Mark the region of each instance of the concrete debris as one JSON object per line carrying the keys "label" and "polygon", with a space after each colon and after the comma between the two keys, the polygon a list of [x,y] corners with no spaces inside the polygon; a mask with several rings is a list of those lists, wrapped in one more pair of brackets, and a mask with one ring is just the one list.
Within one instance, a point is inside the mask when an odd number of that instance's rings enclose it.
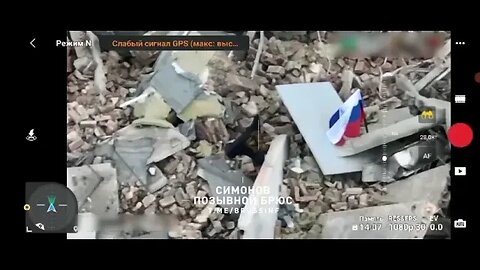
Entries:
{"label": "concrete debris", "polygon": [[208,204],[206,207],[201,210],[200,214],[198,214],[194,220],[197,223],[206,223],[208,220],[208,218],[212,212],[215,207],[215,205],[213,204]]}
{"label": "concrete debris", "polygon": [[266,133],[271,134],[275,133],[275,127],[274,127],[268,123],[263,123],[262,126],[262,128]]}
{"label": "concrete debris", "polygon": [[348,99],[352,93],[351,91],[352,89],[353,80],[355,75],[354,74],[351,70],[347,69],[345,69],[342,74],[342,87],[339,92],[339,95],[344,101]]}
{"label": "concrete debris", "polygon": [[175,200],[174,196],[169,196],[164,198],[160,200],[159,199],[159,203],[161,207],[167,207],[175,203],[176,200]]}
{"label": "concrete debris", "polygon": [[[95,64],[92,58],[90,49],[87,47],[74,47],[77,58],[74,62],[75,69],[83,72],[87,68],[92,69],[95,67],[91,68],[90,67]],[[88,38],[88,37],[85,31],[70,31],[70,36],[73,42],[85,42]]]}
{"label": "concrete debris", "polygon": [[[254,192],[251,193],[243,211],[240,216],[237,224],[238,228],[244,231],[243,237],[247,239],[252,238],[265,238],[272,239],[274,236],[274,230],[277,217],[276,211],[270,211],[273,209],[278,209],[278,203],[279,191],[283,178],[283,169],[285,161],[288,155],[287,140],[287,135],[278,135],[272,142],[265,158],[265,160],[258,174],[253,186],[254,190],[265,189],[269,191],[264,193]],[[262,200],[269,202],[261,204]]]}
{"label": "concrete debris", "polygon": [[364,194],[360,194],[358,198],[359,203],[359,207],[367,207],[368,205],[368,194],[366,193],[362,193]]}
{"label": "concrete debris", "polygon": [[363,189],[361,188],[348,188],[344,190],[347,195],[358,195],[362,193],[363,191]]}
{"label": "concrete debris", "polygon": [[[430,223],[430,218],[436,213],[437,209],[434,205],[423,201],[405,203],[371,207],[347,211],[326,213],[319,216],[318,222],[322,227],[321,237],[325,239],[335,239],[339,238],[346,239],[356,239],[360,238],[367,239],[419,239],[423,238]],[[424,224],[427,226],[415,226],[418,224]]]}
{"label": "concrete debris", "polygon": [[449,177],[450,165],[444,165],[412,176],[408,178],[386,185],[387,193],[383,194],[375,193],[374,198],[384,202],[395,203],[399,203],[411,201],[424,200],[432,203],[438,206],[442,197],[442,193],[447,186],[447,178]]}
{"label": "concrete debris", "polygon": [[103,164],[88,165],[80,167],[71,167],[67,169],[67,186],[73,193],[77,199],[79,212],[90,212],[99,216],[100,217],[115,217],[118,213],[119,205],[117,176],[115,170],[108,162]]}
{"label": "concrete debris", "polygon": [[[232,188],[249,187],[253,185],[252,180],[247,177],[239,170],[231,170],[225,159],[220,155],[216,155],[198,160],[198,164],[199,168],[197,174],[208,182],[211,191],[210,195],[220,202],[227,202],[227,197],[231,197],[234,200],[241,201],[243,197],[249,196],[248,194],[236,193],[230,193],[224,191]],[[228,204],[226,203],[221,206],[228,209],[230,212],[241,208],[243,204],[234,203]],[[221,193],[217,192],[219,190],[223,191]]]}
{"label": "concrete debris", "polygon": [[285,73],[285,68],[281,66],[278,66],[270,65],[267,70],[267,73],[272,73],[282,75],[286,74]]}
{"label": "concrete debris", "polygon": [[125,183],[134,183],[139,180],[144,184],[147,184],[147,165],[156,162],[160,161],[173,154],[189,146],[190,142],[181,134],[177,130],[153,127],[137,128],[130,126],[116,132],[118,136],[114,143],[115,151],[113,158],[116,164],[119,181]]}
{"label": "concrete debris", "polygon": [[160,124],[156,124],[156,126],[165,127],[173,127],[173,125],[166,120],[167,117],[171,109],[165,102],[161,96],[155,92],[155,94],[151,94],[150,96],[146,97],[144,102],[138,102],[134,104],[134,116],[138,118],[134,123],[137,125],[149,125],[146,123],[155,123],[156,120]]}
{"label": "concrete debris", "polygon": [[431,107],[429,108],[435,107],[435,124],[446,124],[446,130],[450,129],[451,121],[451,106],[450,102],[434,98],[428,98],[421,95],[416,89],[415,85],[403,74],[397,74],[395,78],[395,82],[398,89],[405,91],[406,95],[414,99],[414,105],[418,108]]}
{"label": "concrete debris", "polygon": [[103,162],[103,158],[98,156],[96,157],[95,157],[92,164],[101,164]]}
{"label": "concrete debris", "polygon": [[291,119],[289,117],[282,115],[278,116],[277,116],[270,119],[270,122],[274,124],[282,124],[291,123]]}
{"label": "concrete debris", "polygon": [[193,120],[191,120],[189,121],[179,125],[178,128],[181,134],[191,141],[195,140],[196,138],[195,121]]}
{"label": "concrete debris", "polygon": [[199,146],[196,149],[198,153],[197,156],[202,157],[207,157],[212,155],[212,152],[213,148],[211,144],[204,140],[202,140],[199,142]]}
{"label": "concrete debris", "polygon": [[256,103],[254,101],[250,101],[246,104],[244,104],[241,106],[243,110],[247,115],[247,116],[252,117],[258,114],[259,110]]}
{"label": "concrete debris", "polygon": [[228,230],[232,230],[234,229],[236,225],[235,226],[235,222],[231,221],[227,221],[229,222],[226,222],[226,227]]}
{"label": "concrete debris", "polygon": [[76,139],[76,140],[71,142],[68,146],[71,152],[72,150],[72,152],[80,148],[84,145],[84,141],[83,140],[79,138],[80,139]]}
{"label": "concrete debris", "polygon": [[259,86],[255,80],[253,80],[246,78],[245,77],[231,74],[227,74],[226,81],[227,85],[231,87],[232,87],[231,91],[244,90],[254,91],[260,88],[259,87]]}
{"label": "concrete debris", "polygon": [[241,110],[239,106],[235,104],[232,100],[228,98],[224,98],[225,110],[225,118],[224,120],[226,124],[233,125],[236,121],[241,113]]}
{"label": "concrete debris", "polygon": [[255,103],[256,104],[259,111],[262,111],[268,107],[268,103],[266,102],[262,96],[259,96],[253,95],[250,97],[250,101]]}
{"label": "concrete debris", "polygon": [[105,75],[104,67],[103,62],[100,55],[101,54],[101,50],[98,38],[93,32],[87,30],[86,34],[88,38],[92,41],[93,45],[93,46],[88,47],[90,48],[92,57],[96,65],[96,67],[94,73],[94,84],[96,88],[100,90],[103,93],[107,91],[106,89],[106,85],[107,79]]}
{"label": "concrete debris", "polygon": [[164,166],[163,170],[166,174],[170,175],[174,173],[176,171],[177,167],[181,161],[180,158],[181,157],[177,157],[170,159],[170,161]]}
{"label": "concrete debris", "polygon": [[130,141],[137,140],[140,138],[144,139],[147,138],[157,138],[153,142],[153,152],[147,160],[147,164],[160,161],[169,156],[191,145],[187,138],[174,129],[154,128],[150,127],[142,128],[136,128],[129,126],[117,132],[118,136],[116,142],[123,141],[121,140]]}
{"label": "concrete debris", "polygon": [[145,208],[149,207],[155,200],[156,199],[155,195],[151,194],[150,194],[146,196],[142,199],[142,203]]}
{"label": "concrete debris", "polygon": [[[172,52],[165,51],[161,53],[155,65],[155,71],[148,84],[149,87],[153,87],[164,99],[166,102],[175,112],[180,113],[194,100],[203,92],[200,87],[201,82],[199,77],[192,74],[192,76],[186,76],[183,74],[178,72],[178,67],[172,64],[180,59],[175,59]],[[197,59],[192,59],[193,62],[197,61]],[[190,55],[184,57],[192,57]]]}
{"label": "concrete debris", "polygon": [[270,94],[270,90],[263,85],[261,85],[259,89],[259,94],[260,94],[264,97],[268,97]]}
{"label": "concrete debris", "polygon": [[219,118],[223,116],[225,112],[225,108],[219,101],[219,97],[214,95],[209,95],[201,94],[187,107],[180,113],[178,115],[179,118],[184,121],[187,121],[201,117],[212,117]]}
{"label": "concrete debris", "polygon": [[243,157],[247,157],[250,161],[246,162],[242,162],[241,167],[242,171],[247,174],[251,173],[255,171],[256,171],[255,167],[253,163],[249,157],[245,156]]}
{"label": "concrete debris", "polygon": [[295,225],[291,217],[289,216],[284,216],[283,219],[284,219],[286,223],[288,228],[294,228],[295,226]]}
{"label": "concrete debris", "polygon": [[446,76],[451,69],[450,66],[450,61],[448,61],[447,65],[440,65],[436,67],[425,76],[417,82],[415,84],[415,88],[417,92],[419,92],[430,85],[434,82],[439,80]]}
{"label": "concrete debris", "polygon": [[254,118],[243,118],[238,121],[238,122],[240,126],[241,127],[245,129],[246,129],[251,126],[254,120]]}
{"label": "concrete debris", "polygon": [[221,119],[209,118],[205,120],[199,120],[199,119],[195,121],[195,125],[197,137],[198,140],[205,140],[213,144],[217,144],[219,142],[223,142],[223,143],[227,142],[230,138],[230,136],[224,123]]}
{"label": "concrete debris", "polygon": [[151,192],[155,192],[159,190],[163,187],[168,183],[168,180],[162,172],[156,165],[152,164],[150,168],[148,169],[149,173],[147,176],[147,189]]}

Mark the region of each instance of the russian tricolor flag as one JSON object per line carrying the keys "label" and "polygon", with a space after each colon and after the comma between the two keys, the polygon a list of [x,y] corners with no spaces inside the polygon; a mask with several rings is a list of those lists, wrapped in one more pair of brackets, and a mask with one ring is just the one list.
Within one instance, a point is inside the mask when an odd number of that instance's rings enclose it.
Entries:
{"label": "russian tricolor flag", "polygon": [[365,118],[364,106],[363,105],[363,100],[360,89],[357,89],[345,102],[331,117],[329,123],[329,129],[327,132],[327,137],[332,143],[337,145],[341,145],[345,142],[344,137],[356,137],[360,136],[361,130],[361,126],[362,122]]}

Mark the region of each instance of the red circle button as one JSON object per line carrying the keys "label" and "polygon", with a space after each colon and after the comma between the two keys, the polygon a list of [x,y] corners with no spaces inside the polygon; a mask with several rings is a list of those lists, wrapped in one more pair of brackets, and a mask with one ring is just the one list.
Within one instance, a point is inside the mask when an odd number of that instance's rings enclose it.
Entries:
{"label": "red circle button", "polygon": [[453,146],[460,148],[468,146],[472,141],[473,139],[473,132],[472,128],[468,125],[464,123],[457,123],[453,125],[449,128],[448,135],[449,140]]}
{"label": "red circle button", "polygon": [[478,72],[474,75],[476,76],[474,77],[476,82],[480,84],[480,72]]}

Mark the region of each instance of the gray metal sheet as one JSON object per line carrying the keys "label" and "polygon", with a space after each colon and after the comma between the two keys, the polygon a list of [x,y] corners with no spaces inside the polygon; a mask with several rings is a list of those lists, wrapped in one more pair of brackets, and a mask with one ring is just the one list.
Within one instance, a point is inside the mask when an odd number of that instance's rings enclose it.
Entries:
{"label": "gray metal sheet", "polygon": [[119,204],[118,199],[118,190],[117,175],[115,170],[110,163],[105,163],[103,164],[96,164],[79,167],[72,167],[67,169],[67,186],[75,195],[77,199],[79,210],[93,213],[101,217],[116,216],[118,213]]}
{"label": "gray metal sheet", "polygon": [[361,171],[364,165],[380,157],[376,150],[372,150],[366,151],[354,156],[344,157],[340,157],[336,146],[332,144],[327,138],[326,133],[329,127],[329,119],[341,105],[342,101],[333,87],[329,82],[323,82],[319,83],[308,83],[284,85],[277,85],[276,87],[284,104],[285,104],[302,135],[308,145],[324,175],[338,174]]}
{"label": "gray metal sheet", "polygon": [[382,195],[378,194],[373,195],[375,198],[386,202],[404,202],[420,200],[425,200],[430,202],[436,204],[440,201],[442,193],[447,185],[447,179],[449,175],[450,165],[446,165],[440,166],[399,181],[386,185],[387,193]]}
{"label": "gray metal sheet", "polygon": [[172,66],[173,58],[171,52],[167,52],[160,55],[155,65],[157,70],[151,79],[149,85],[153,87],[165,100],[168,105],[176,112],[179,113],[183,111],[196,97],[202,93],[200,86],[201,82],[177,73],[173,65]]}

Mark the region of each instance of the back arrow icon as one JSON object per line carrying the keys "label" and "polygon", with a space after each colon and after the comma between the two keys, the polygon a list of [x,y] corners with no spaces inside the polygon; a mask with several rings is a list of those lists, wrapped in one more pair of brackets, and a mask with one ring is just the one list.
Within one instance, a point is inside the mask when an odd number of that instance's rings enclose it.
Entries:
{"label": "back arrow icon", "polygon": [[33,39],[30,43],[32,47],[36,48],[34,44],[32,43],[34,42],[36,38],[33,38]]}

